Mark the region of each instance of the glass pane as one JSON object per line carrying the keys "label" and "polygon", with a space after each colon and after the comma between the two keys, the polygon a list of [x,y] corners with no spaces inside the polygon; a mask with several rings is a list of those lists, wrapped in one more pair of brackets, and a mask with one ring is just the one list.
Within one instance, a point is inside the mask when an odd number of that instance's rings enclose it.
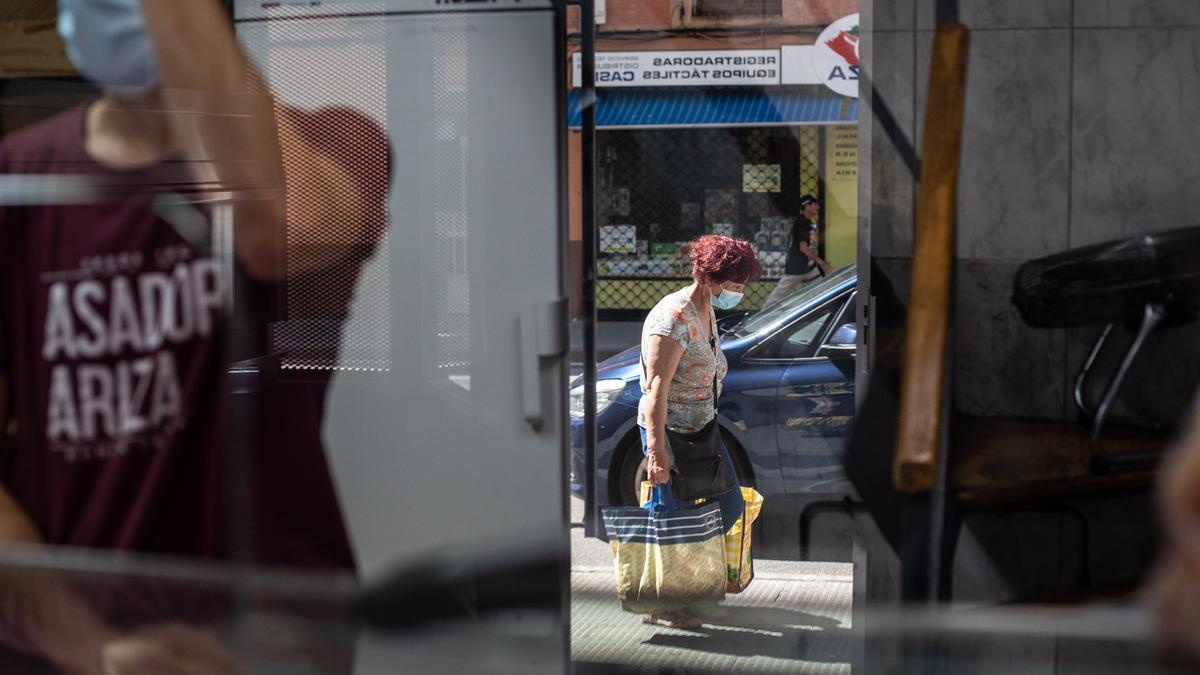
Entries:
{"label": "glass pane", "polygon": [[136,668],[151,668],[150,672],[166,672],[175,657],[195,673],[295,673],[309,675],[382,675],[408,669],[430,672],[497,673],[562,672],[562,639],[553,629],[558,613],[526,609],[523,616],[498,614],[481,621],[444,621],[436,625],[384,626],[365,623],[361,591],[353,575],[289,573],[231,569],[225,566],[137,556],[43,554],[37,557],[10,553],[0,557],[0,588],[11,594],[17,588],[35,601],[23,615],[7,614],[0,624],[0,667],[5,673],[36,674],[58,672],[42,659],[86,673],[99,666],[107,672],[138,672]]}
{"label": "glass pane", "polygon": [[772,330],[782,322],[794,316],[797,310],[818,301],[830,292],[835,292],[841,285],[855,277],[855,268],[851,266],[844,269],[826,280],[822,280],[809,284],[797,286],[792,292],[770,306],[745,318],[735,330],[737,335],[748,335]]}
{"label": "glass pane", "polygon": [[[215,0],[163,4],[120,0],[100,4],[23,2],[0,11],[0,542],[0,553],[19,558],[0,562],[0,643],[32,657],[22,668],[93,672],[113,648],[134,660],[105,672],[173,672],[178,657],[199,642],[251,672],[395,672],[398,665],[439,672],[556,672],[564,662],[565,430],[566,338],[561,85],[555,77],[562,9],[549,1],[507,0],[481,5],[418,0],[359,0],[305,5]],[[480,656],[481,634],[430,651],[431,660],[361,628],[355,613],[370,606],[393,626],[438,615],[509,633]],[[213,634],[172,649],[173,621],[200,625]],[[240,630],[269,614],[265,629],[248,648]]]}
{"label": "glass pane", "polygon": [[[571,237],[579,260],[573,288],[583,307],[591,262],[580,255],[595,234],[596,364],[587,364],[582,340],[590,315],[574,316],[573,376],[596,365],[596,406],[586,410],[584,377],[572,379],[572,521],[582,526],[573,532],[573,656],[584,672],[651,667],[690,670],[849,672],[853,640],[842,642],[852,625],[852,521],[834,505],[848,494],[839,465],[848,427],[855,417],[854,360],[809,359],[857,282],[860,117],[857,0],[691,0],[675,3],[608,0],[596,28],[595,93],[584,91],[580,14],[572,10],[566,40],[571,54],[568,91]],[[638,568],[605,533],[603,514],[584,513],[589,490],[597,507],[639,507],[650,464],[641,432],[649,406],[639,387],[643,331],[666,333],[671,309],[688,318],[691,305],[706,314],[705,289],[695,285],[693,257],[700,239],[713,235],[745,241],[763,274],[745,286],[744,297],[731,309],[714,309],[727,367],[715,421],[742,486],[755,490],[764,499],[752,530],[754,569],[762,575],[739,594],[736,567],[722,609],[670,607],[704,623],[691,634],[632,615],[639,605],[622,596],[628,568]],[[698,408],[696,428],[708,421],[707,381],[687,390],[686,376],[670,378],[665,428]],[[687,357],[692,327],[674,334],[686,348],[675,373],[712,372]],[[583,112],[594,99],[595,155],[587,156]],[[594,458],[586,453],[588,414],[595,422]],[[583,210],[590,192],[595,213]],[[584,180],[594,160],[594,183]],[[731,557],[742,550],[726,541]]]}
{"label": "glass pane", "polygon": [[833,304],[822,307],[790,327],[782,338],[779,354],[780,358],[798,358],[811,355],[814,350],[814,344],[822,334],[830,318],[837,309],[841,307],[841,301]]}

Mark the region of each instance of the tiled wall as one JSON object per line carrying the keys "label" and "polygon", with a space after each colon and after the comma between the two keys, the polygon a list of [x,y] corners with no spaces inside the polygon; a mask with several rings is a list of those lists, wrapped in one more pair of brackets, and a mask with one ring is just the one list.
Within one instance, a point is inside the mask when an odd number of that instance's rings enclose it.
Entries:
{"label": "tiled wall", "polygon": [[[1164,229],[1200,224],[1200,3],[1196,0],[960,0],[959,18],[971,29],[967,103],[959,195],[956,399],[960,411],[979,415],[1074,420],[1071,383],[1096,334],[1094,330],[1043,330],[1024,326],[1010,301],[1013,273],[1026,260],[1075,247]],[[936,0],[878,0],[864,3],[864,52],[876,93],[887,104],[901,132],[919,152]],[[873,255],[900,290],[908,288],[916,183],[877,118],[870,135],[870,181],[861,210]],[[1152,340],[1123,397],[1128,413],[1176,418],[1188,405],[1200,377],[1200,328],[1188,327],[1162,333]]]}

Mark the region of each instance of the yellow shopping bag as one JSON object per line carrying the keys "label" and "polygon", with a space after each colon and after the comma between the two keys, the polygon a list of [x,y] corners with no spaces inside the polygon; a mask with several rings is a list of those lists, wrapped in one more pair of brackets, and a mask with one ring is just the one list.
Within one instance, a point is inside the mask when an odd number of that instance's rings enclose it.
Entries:
{"label": "yellow shopping bag", "polygon": [[[761,511],[764,499],[754,488],[742,487],[741,489],[745,505],[743,514],[729,531],[725,533],[724,538],[726,569],[726,593],[739,593],[747,587],[754,578],[752,551],[752,526]],[[651,484],[647,481],[642,481],[640,488],[640,504],[650,501]],[[706,500],[696,500],[694,504],[702,504]]]}
{"label": "yellow shopping bag", "polygon": [[726,593],[738,593],[744,590],[754,578],[752,551],[752,525],[760,513],[763,503],[763,496],[752,488],[741,488],[745,504],[743,514],[725,535],[725,556],[727,572]]}

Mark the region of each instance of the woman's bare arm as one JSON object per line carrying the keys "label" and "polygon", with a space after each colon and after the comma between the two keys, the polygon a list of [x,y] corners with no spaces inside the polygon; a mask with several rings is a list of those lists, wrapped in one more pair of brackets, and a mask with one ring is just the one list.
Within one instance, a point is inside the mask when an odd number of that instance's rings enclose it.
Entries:
{"label": "woman's bare arm", "polygon": [[665,434],[665,425],[667,413],[667,398],[673,378],[684,352],[684,346],[675,340],[664,336],[653,335],[649,337],[644,356],[647,372],[647,389],[644,395],[648,398],[646,407],[647,421],[647,441],[650,482],[655,485],[668,482],[671,467]]}

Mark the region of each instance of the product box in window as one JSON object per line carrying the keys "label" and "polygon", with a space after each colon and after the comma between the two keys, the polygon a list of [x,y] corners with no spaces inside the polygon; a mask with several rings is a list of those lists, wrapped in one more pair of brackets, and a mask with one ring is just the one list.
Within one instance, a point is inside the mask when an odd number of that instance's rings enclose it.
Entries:
{"label": "product box in window", "polygon": [[786,251],[758,251],[757,256],[760,263],[765,270],[771,267],[784,265],[786,261]]}
{"label": "product box in window", "polygon": [[627,224],[619,225],[605,225],[599,227],[599,248],[601,253],[622,254],[632,254],[636,252],[636,227]]}
{"label": "product box in window", "polygon": [[771,250],[776,251],[782,250],[786,248],[787,240],[787,233],[777,230],[773,230],[770,235],[770,246]]}
{"label": "product box in window", "polygon": [[758,250],[763,251],[776,251],[785,249],[786,240],[781,240],[778,233],[769,225],[763,224],[755,235],[754,242]]}
{"label": "product box in window", "polygon": [[676,261],[678,274],[691,276],[692,264],[690,257],[690,250],[691,246],[689,242],[677,242],[677,256]]}
{"label": "product box in window", "polygon": [[608,266],[610,276],[628,276],[637,268],[638,261],[626,258],[619,258],[609,261]]}
{"label": "product box in window", "polygon": [[623,259],[611,261],[609,268],[611,276],[645,277],[666,276],[670,271],[671,261],[659,259]]}
{"label": "product box in window", "polygon": [[664,277],[672,275],[671,266],[671,261],[659,259],[657,260],[648,260],[646,266],[649,275],[657,277]]}
{"label": "product box in window", "polygon": [[649,247],[649,254],[651,258],[675,258],[678,254],[678,245],[675,243],[651,243]]}
{"label": "product box in window", "polygon": [[770,234],[764,230],[760,229],[754,236],[754,244],[757,249],[761,251],[770,250],[771,242]]}

